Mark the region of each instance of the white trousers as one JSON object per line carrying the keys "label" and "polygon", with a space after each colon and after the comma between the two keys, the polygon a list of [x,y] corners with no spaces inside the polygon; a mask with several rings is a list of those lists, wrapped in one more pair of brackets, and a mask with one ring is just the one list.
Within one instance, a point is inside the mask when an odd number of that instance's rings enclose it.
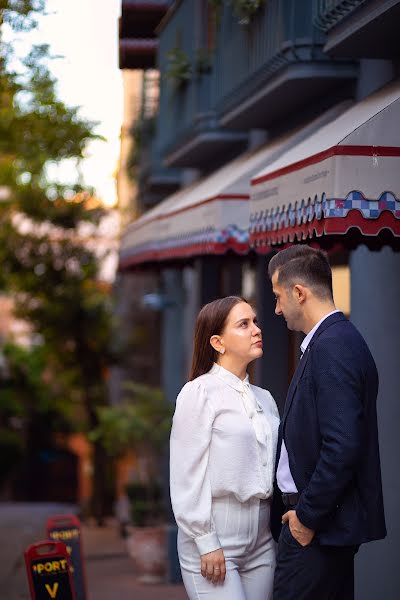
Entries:
{"label": "white trousers", "polygon": [[271,600],[275,565],[275,543],[270,532],[270,501],[253,498],[244,503],[239,503],[233,495],[213,499],[212,510],[215,527],[224,552],[227,572],[224,583],[212,583],[201,575],[201,562],[199,553],[193,539],[186,535],[182,530],[178,529],[178,551],[184,585],[190,600]]}

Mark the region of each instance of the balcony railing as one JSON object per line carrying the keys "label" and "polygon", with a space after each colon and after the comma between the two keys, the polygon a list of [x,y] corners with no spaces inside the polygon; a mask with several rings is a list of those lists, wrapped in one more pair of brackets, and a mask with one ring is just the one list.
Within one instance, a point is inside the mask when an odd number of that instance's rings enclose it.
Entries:
{"label": "balcony railing", "polygon": [[159,67],[161,76],[160,107],[157,133],[166,164],[175,167],[191,167],[200,168],[205,163],[229,150],[233,151],[242,146],[246,138],[246,134],[226,131],[218,126],[215,110],[212,105],[212,76],[207,65],[207,49],[203,47],[204,41],[202,26],[207,10],[207,2],[184,1],[177,4],[161,33],[159,40]]}
{"label": "balcony railing", "polygon": [[162,156],[157,135],[157,123],[159,107],[159,71],[150,70],[143,73],[142,95],[141,102],[141,113],[134,127],[133,136],[136,140],[139,195],[139,203],[142,208],[152,206],[169,194],[176,190],[180,183],[180,173],[175,169],[169,169],[162,165]]}
{"label": "balcony railing", "polygon": [[356,9],[366,2],[366,0],[314,0],[313,13],[313,22],[317,28],[325,32],[327,32],[339,23]]}
{"label": "balcony railing", "polygon": [[324,37],[312,24],[312,0],[268,0],[248,27],[240,26],[228,8],[224,10],[218,35],[215,56],[215,67],[213,73],[213,101],[219,114],[227,112],[236,105],[258,91],[260,87],[279,71],[292,64],[316,60],[326,60],[322,52]]}
{"label": "balcony railing", "polygon": [[[210,85],[209,76],[197,77],[193,67],[195,62],[196,50],[194,46],[194,35],[196,12],[195,2],[182,2],[181,4],[160,36],[159,57],[159,65],[161,77],[160,112],[159,132],[162,138],[162,144],[167,147],[186,132],[196,126],[196,120],[209,111],[210,107]],[[189,67],[188,79],[179,80],[178,76],[174,79],[169,73],[171,69],[171,53],[177,50],[181,60],[187,60]]]}
{"label": "balcony railing", "polygon": [[[160,32],[158,57],[161,76],[160,107],[157,132],[166,163],[171,166],[202,168],[202,161],[221,158],[237,151],[245,142],[247,132],[252,129],[267,129],[278,120],[323,95],[329,90],[355,77],[354,63],[333,61],[323,51],[325,35],[313,25],[313,0],[268,0],[257,11],[248,25],[240,24],[230,2],[223,3],[218,24],[214,32],[215,45],[207,46],[208,38],[204,34],[206,27],[210,28],[210,20],[206,18],[208,3],[182,0],[167,17]],[[182,79],[173,86],[168,78],[172,50],[177,60],[174,76],[180,75]],[[210,71],[198,68],[198,51],[208,52]]]}

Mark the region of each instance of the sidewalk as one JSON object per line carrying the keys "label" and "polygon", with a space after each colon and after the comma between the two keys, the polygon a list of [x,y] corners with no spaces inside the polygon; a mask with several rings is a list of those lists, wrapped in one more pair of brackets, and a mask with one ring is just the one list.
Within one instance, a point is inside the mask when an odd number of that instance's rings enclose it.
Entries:
{"label": "sidewalk", "polygon": [[109,521],[105,527],[100,528],[94,525],[84,524],[82,528],[82,539],[85,562],[88,593],[88,600],[187,600],[187,596],[182,585],[149,585],[138,582],[135,576],[131,559],[127,554],[124,540],[119,535],[116,522]]}
{"label": "sidewalk", "polygon": [[0,503],[0,600],[30,600],[24,556],[24,552],[28,546],[45,538],[45,525],[47,518],[54,514],[75,512],[75,507],[67,504],[23,503]]}
{"label": "sidewalk", "polygon": [[[90,524],[82,524],[83,547],[88,593],[88,600],[187,600],[187,596],[182,585],[145,585],[137,581],[131,560],[127,553],[124,540],[120,536],[115,521],[109,521],[106,526],[101,528]],[[76,508],[70,505],[14,503],[0,503],[0,600],[30,600],[24,557],[24,551],[28,546],[45,538],[45,524],[48,517],[57,514],[75,513]]]}

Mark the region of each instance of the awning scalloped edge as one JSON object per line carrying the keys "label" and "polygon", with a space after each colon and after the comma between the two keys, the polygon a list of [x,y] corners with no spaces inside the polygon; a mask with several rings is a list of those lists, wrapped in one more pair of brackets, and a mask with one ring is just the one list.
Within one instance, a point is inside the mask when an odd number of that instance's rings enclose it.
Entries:
{"label": "awning scalloped edge", "polygon": [[205,229],[198,232],[157,241],[153,240],[134,248],[128,248],[125,252],[120,254],[119,268],[122,269],[141,263],[175,259],[207,254],[223,254],[230,250],[238,254],[246,254],[249,250],[249,234],[248,230],[242,230],[235,225],[231,225],[224,229],[220,230],[216,230],[212,228]]}
{"label": "awning scalloped edge", "polygon": [[315,220],[338,218],[345,219],[350,211],[358,210],[365,221],[376,219],[385,211],[391,212],[396,219],[400,219],[400,200],[390,191],[383,192],[378,199],[368,199],[361,191],[352,191],[344,198],[327,198],[325,194],[318,198],[303,200],[273,208],[250,213],[250,237],[262,233],[270,235],[274,232],[282,231],[309,223]]}
{"label": "awning scalloped edge", "polygon": [[344,236],[352,229],[357,228],[364,236],[378,236],[383,230],[389,230],[394,237],[400,237],[400,219],[395,217],[392,212],[386,211],[382,212],[377,218],[371,219],[365,219],[360,211],[355,209],[347,213],[346,217],[336,217],[317,219],[317,218],[295,226],[291,226],[277,230],[265,232],[251,233],[250,238],[250,245],[260,253],[265,253],[275,246],[325,236],[340,235]]}

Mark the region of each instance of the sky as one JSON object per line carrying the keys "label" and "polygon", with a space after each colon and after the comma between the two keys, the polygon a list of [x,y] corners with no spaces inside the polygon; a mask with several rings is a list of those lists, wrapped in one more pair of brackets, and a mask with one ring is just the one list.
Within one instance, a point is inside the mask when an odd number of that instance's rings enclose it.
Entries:
{"label": "sky", "polygon": [[[28,52],[32,44],[49,44],[51,54],[61,58],[50,61],[49,68],[58,81],[57,90],[59,99],[69,106],[80,106],[80,115],[98,123],[95,132],[104,137],[107,141],[93,141],[88,144],[85,157],[80,166],[83,183],[94,188],[97,196],[108,206],[114,206],[116,199],[115,173],[117,168],[120,146],[120,131],[123,113],[122,75],[118,67],[118,20],[121,0],[46,0],[46,15],[39,16],[39,26],[30,32],[16,34],[10,30],[4,32],[4,37],[13,43],[19,57]],[[103,260],[100,277],[110,282],[114,279],[118,258],[118,247],[119,217],[117,211],[113,209],[105,218],[98,232],[99,238],[95,246],[101,252],[109,250],[107,258]],[[66,183],[75,183],[78,177],[76,160],[68,160],[48,169],[49,178]]]}
{"label": "sky", "polygon": [[[86,156],[80,168],[86,184],[94,187],[97,194],[105,204],[112,206],[116,200],[116,193],[114,176],[118,161],[120,128],[122,121],[122,77],[118,65],[118,19],[120,12],[120,0],[47,0],[47,15],[40,18],[39,27],[29,35],[35,43],[48,43],[52,54],[65,57],[50,62],[50,69],[58,80],[59,98],[68,105],[80,107],[80,115],[100,123],[95,131],[107,139],[107,142],[93,141],[88,146]],[[51,175],[67,182],[75,180],[76,166],[72,161],[52,170]]]}

